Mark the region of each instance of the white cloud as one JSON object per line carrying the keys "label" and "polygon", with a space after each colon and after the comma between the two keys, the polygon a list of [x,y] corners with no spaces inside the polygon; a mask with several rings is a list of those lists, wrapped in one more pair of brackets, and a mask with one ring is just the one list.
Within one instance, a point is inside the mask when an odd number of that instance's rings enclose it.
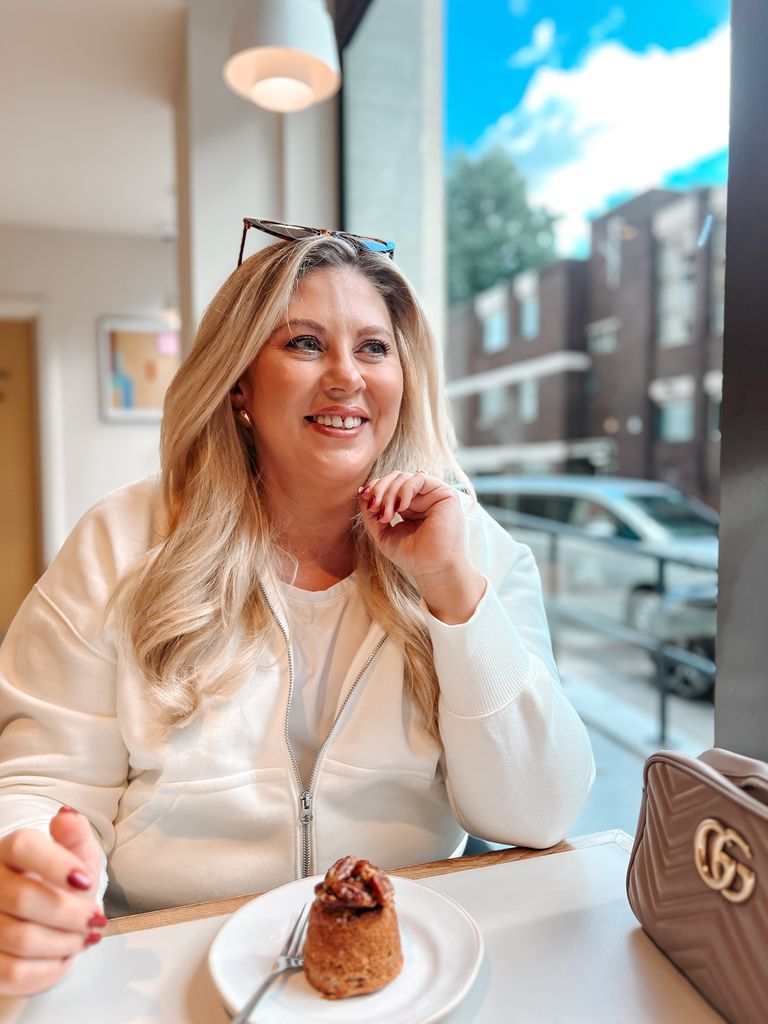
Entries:
{"label": "white cloud", "polygon": [[590,50],[579,66],[568,70],[550,67],[537,68],[519,105],[486,130],[478,145],[479,150],[498,143],[507,149],[528,181],[530,200],[562,215],[557,237],[562,253],[574,252],[588,235],[587,217],[604,211],[609,197],[660,186],[667,173],[693,164],[728,146],[729,30],[724,26],[689,47],[667,52],[655,46],[640,55],[611,40]]}
{"label": "white cloud", "polygon": [[553,19],[543,19],[534,26],[530,43],[518,50],[509,57],[507,62],[510,67],[517,68],[525,68],[544,61],[553,51],[556,40],[556,27]]}
{"label": "white cloud", "polygon": [[614,32],[623,24],[626,19],[626,14],[623,8],[617,6],[613,6],[602,20],[598,22],[590,28],[589,33],[590,40],[594,44],[602,41]]}
{"label": "white cloud", "polygon": [[524,16],[528,11],[530,0],[509,0],[509,9],[513,16],[520,17]]}

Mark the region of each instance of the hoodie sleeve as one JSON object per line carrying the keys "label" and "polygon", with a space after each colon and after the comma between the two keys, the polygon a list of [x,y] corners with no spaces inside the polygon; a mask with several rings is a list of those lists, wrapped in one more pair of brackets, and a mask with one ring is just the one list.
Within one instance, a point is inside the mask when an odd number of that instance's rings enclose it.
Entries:
{"label": "hoodie sleeve", "polygon": [[422,605],[431,635],[440,690],[439,718],[449,798],[458,821],[472,834],[494,842],[543,848],[560,841],[574,824],[594,780],[594,761],[586,729],[561,689],[551,647],[538,572],[529,548],[516,542],[477,504],[467,512],[468,542],[472,563],[487,578],[486,590],[469,622],[450,626],[432,616],[422,601]]}
{"label": "hoodie sleeve", "polygon": [[147,485],[142,483],[112,495],[85,515],[20,608],[0,649],[0,835],[24,826],[47,831],[49,821],[63,803],[86,815],[106,856],[114,843],[113,822],[128,775],[128,753],[118,727],[116,688],[117,671],[116,648],[107,616],[108,601],[117,580],[142,547],[146,549],[149,532]]}

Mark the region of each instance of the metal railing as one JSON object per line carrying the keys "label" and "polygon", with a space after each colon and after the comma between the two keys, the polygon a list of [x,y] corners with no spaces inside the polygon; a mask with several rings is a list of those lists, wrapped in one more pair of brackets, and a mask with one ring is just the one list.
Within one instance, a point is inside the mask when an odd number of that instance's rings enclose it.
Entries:
{"label": "metal railing", "polygon": [[548,585],[544,589],[546,607],[555,647],[559,639],[559,625],[576,624],[645,650],[654,660],[656,667],[655,679],[658,696],[658,742],[663,745],[668,740],[668,676],[673,665],[683,665],[695,670],[714,683],[716,670],[715,662],[670,642],[643,632],[624,622],[620,622],[593,611],[581,611],[558,604],[561,557],[564,542],[570,538],[604,551],[610,549],[639,558],[656,560],[655,573],[651,589],[662,596],[668,593],[668,566],[676,565],[711,573],[716,579],[716,571],[694,558],[659,553],[634,541],[617,538],[596,537],[576,527],[543,518],[492,506],[483,506],[502,526],[528,530],[548,536]]}

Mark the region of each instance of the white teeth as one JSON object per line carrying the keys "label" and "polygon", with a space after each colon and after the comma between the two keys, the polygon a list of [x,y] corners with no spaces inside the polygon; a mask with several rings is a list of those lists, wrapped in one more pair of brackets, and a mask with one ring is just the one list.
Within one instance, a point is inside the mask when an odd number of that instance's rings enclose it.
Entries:
{"label": "white teeth", "polygon": [[358,417],[348,416],[344,418],[338,415],[329,416],[325,415],[319,415],[312,418],[316,423],[330,427],[349,429],[356,428],[362,424],[362,418]]}

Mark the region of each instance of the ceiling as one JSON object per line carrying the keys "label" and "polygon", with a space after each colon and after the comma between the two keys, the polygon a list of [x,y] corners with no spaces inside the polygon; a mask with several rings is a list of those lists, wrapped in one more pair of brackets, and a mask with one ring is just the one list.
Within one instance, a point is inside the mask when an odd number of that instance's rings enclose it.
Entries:
{"label": "ceiling", "polygon": [[0,223],[167,238],[175,235],[176,215],[174,132],[174,107],[184,50],[185,0],[2,0],[0,7]]}

